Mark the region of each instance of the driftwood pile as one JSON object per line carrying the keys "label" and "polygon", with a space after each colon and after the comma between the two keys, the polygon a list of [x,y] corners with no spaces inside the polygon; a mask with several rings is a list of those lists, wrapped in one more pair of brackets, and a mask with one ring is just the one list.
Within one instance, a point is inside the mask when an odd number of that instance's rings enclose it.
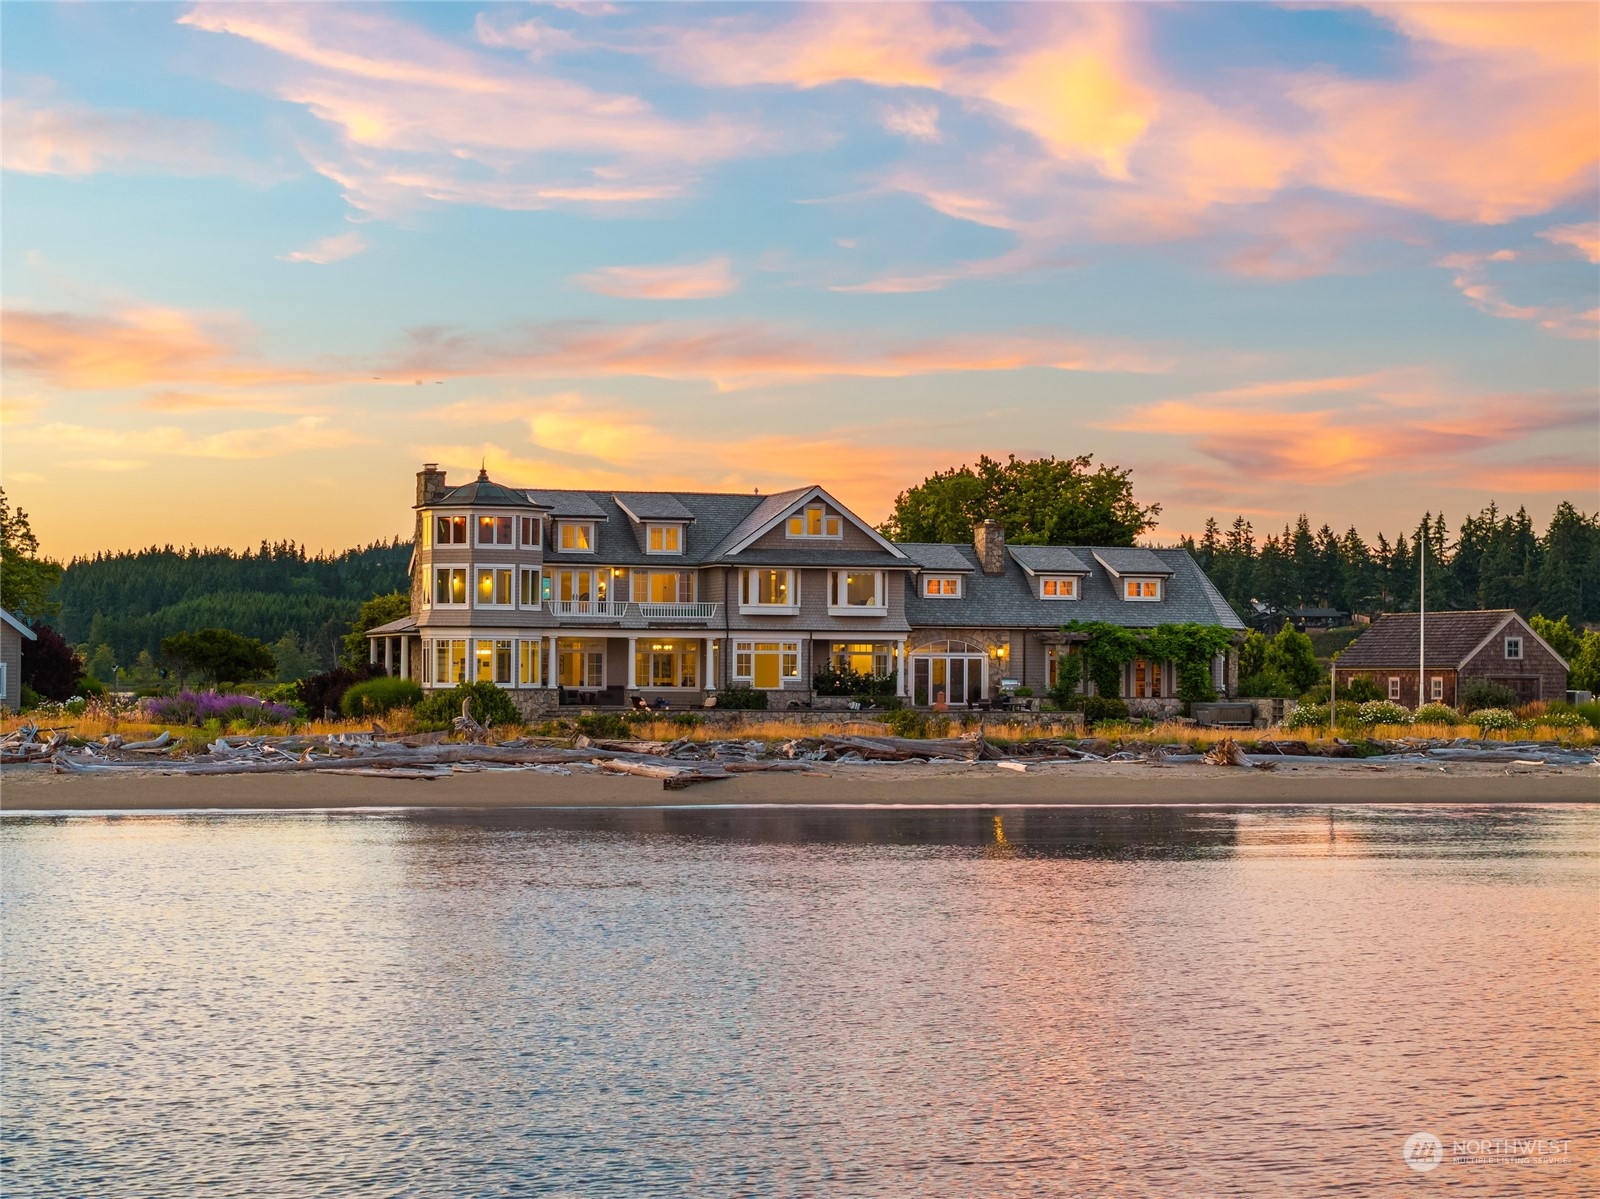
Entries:
{"label": "driftwood pile", "polygon": [[[27,722],[0,739],[0,764],[15,764],[46,761],[66,743],[67,737],[65,730],[41,730],[35,723]],[[49,732],[48,736],[41,739],[41,732]]]}

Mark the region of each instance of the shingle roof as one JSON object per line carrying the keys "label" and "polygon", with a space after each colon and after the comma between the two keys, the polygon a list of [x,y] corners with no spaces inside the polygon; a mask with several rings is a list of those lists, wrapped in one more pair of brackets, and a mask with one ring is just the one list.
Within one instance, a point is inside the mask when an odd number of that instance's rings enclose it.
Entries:
{"label": "shingle roof", "polygon": [[659,569],[700,566],[718,560],[718,550],[736,528],[767,498],[752,494],[700,493],[672,493],[693,519],[686,523],[682,555],[646,554],[633,532],[633,526],[611,492],[546,491],[533,493],[553,504],[555,515],[597,520],[595,553],[563,553],[554,547],[546,547],[545,560],[552,563],[618,566],[649,565]]}
{"label": "shingle roof", "polygon": [[401,634],[416,632],[418,628],[417,620],[414,615],[407,615],[382,625],[371,628],[367,631],[366,636],[370,637]]}
{"label": "shingle roof", "polygon": [[953,573],[971,571],[977,568],[961,552],[962,546],[940,543],[895,543],[911,559],[912,563],[928,571]]}
{"label": "shingle roof", "polygon": [[477,479],[470,483],[447,490],[441,497],[428,503],[427,508],[466,507],[472,506],[495,507],[534,508],[543,507],[526,492],[505,487],[489,480],[486,470],[481,470]]}
{"label": "shingle roof", "polygon": [[[1130,602],[1122,599],[1105,571],[1091,569],[1083,581],[1079,600],[1039,599],[1032,582],[1014,557],[1008,557],[1003,575],[984,575],[971,545],[941,547],[967,563],[963,597],[958,600],[922,597],[912,578],[907,581],[906,616],[913,627],[1055,628],[1071,620],[1108,622],[1131,627],[1152,627],[1159,624],[1194,622],[1244,631],[1245,626],[1186,550],[1178,549],[1144,551],[1157,561],[1159,573],[1170,574],[1161,602]],[[1105,551],[1089,547],[1047,547],[1067,550],[1083,562]],[[924,549],[924,545],[900,546],[915,558]]]}
{"label": "shingle roof", "polygon": [[603,509],[597,497],[603,496],[610,505],[610,494],[569,490],[550,490],[530,489],[525,493],[536,502],[550,508],[552,516],[559,517],[608,520],[609,513]]}
{"label": "shingle roof", "polygon": [[613,492],[614,499],[622,509],[640,521],[660,520],[665,521],[693,521],[696,517],[675,494],[663,492]]}
{"label": "shingle roof", "polygon": [[[1426,643],[1427,665],[1458,668],[1476,648],[1509,618],[1518,617],[1514,609],[1428,612],[1426,616]],[[1373,667],[1415,668],[1419,658],[1419,618],[1417,613],[1383,614],[1336,659],[1339,669]]]}
{"label": "shingle roof", "polygon": [[732,546],[756,534],[766,525],[779,519],[804,495],[814,489],[810,487],[802,487],[761,497],[757,496],[747,497],[755,501],[744,518],[718,543],[715,552],[721,554]]}
{"label": "shingle roof", "polygon": [[1094,558],[1115,576],[1134,575],[1158,575],[1171,573],[1169,567],[1155,551],[1138,547],[1096,548],[1091,551]]}
{"label": "shingle roof", "polygon": [[1009,554],[1030,574],[1048,573],[1090,574],[1090,567],[1068,547],[1055,546],[1012,545],[1007,547]]}

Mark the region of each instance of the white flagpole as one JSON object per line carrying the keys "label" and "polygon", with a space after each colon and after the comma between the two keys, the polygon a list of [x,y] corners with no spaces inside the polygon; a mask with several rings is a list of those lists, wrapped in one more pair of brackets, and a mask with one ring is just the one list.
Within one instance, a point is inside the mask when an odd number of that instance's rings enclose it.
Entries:
{"label": "white flagpole", "polygon": [[1422,706],[1425,684],[1425,612],[1426,608],[1425,591],[1426,539],[1426,521],[1423,532],[1419,537],[1419,660],[1418,707]]}

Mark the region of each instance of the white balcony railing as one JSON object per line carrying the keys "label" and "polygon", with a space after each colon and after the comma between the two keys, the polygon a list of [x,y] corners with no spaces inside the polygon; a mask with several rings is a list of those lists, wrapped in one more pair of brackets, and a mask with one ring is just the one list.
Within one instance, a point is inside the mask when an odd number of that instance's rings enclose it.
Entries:
{"label": "white balcony railing", "polygon": [[549,604],[551,613],[559,617],[605,619],[620,619],[626,615],[629,604],[624,601],[596,600],[550,600]]}
{"label": "white balcony railing", "polygon": [[641,602],[636,604],[639,615],[647,619],[678,620],[710,620],[715,618],[720,608],[719,603],[707,602]]}

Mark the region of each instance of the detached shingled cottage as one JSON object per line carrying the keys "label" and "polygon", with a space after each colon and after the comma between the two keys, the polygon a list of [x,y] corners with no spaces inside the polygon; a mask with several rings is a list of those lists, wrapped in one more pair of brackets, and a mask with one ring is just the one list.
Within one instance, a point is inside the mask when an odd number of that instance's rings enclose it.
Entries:
{"label": "detached shingled cottage", "polygon": [[[1426,692],[1420,702],[1440,702],[1455,706],[1462,687],[1481,678],[1513,689],[1522,703],[1564,699],[1569,665],[1514,609],[1428,612],[1422,633],[1426,651]],[[1360,676],[1372,677],[1390,700],[1415,709],[1419,702],[1419,617],[1416,613],[1384,614],[1336,659],[1335,676],[1341,689]]]}

